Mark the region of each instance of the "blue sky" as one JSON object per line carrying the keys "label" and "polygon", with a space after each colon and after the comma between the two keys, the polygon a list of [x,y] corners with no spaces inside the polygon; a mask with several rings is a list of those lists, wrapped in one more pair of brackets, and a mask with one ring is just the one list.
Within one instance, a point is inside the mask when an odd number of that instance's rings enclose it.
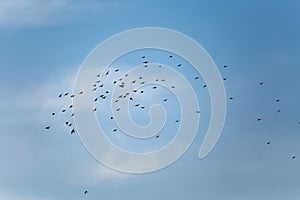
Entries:
{"label": "blue sky", "polygon": [[[299,81],[300,27],[299,2],[295,0],[281,1],[160,1],[133,0],[123,1],[98,1],[60,0],[49,1],[23,0],[2,0],[0,4],[0,150],[0,199],[22,200],[114,199],[219,199],[240,200],[265,199],[282,199],[297,200],[300,195],[300,148],[300,108]],[[204,135],[208,117],[204,117],[204,128],[200,128],[198,135],[189,150],[176,162],[170,166],[154,173],[139,175],[133,175],[116,172],[100,164],[85,150],[77,134],[71,135],[63,123],[67,119],[64,115],[50,116],[53,110],[58,111],[71,103],[67,100],[58,100],[58,94],[71,91],[77,71],[87,54],[99,43],[112,35],[129,29],[148,26],[154,26],[174,29],[192,37],[204,47],[215,61],[223,77],[227,77],[225,86],[228,97],[233,96],[234,100],[228,102],[227,118],[221,138],[210,155],[203,160],[198,160],[198,151]],[[43,127],[50,124],[52,128],[47,132]],[[197,83],[193,83],[197,90],[203,92]],[[86,197],[82,194],[86,189],[90,192]],[[208,97],[201,93],[205,104]],[[259,81],[264,81],[264,86],[259,86]],[[203,109],[209,113],[209,105]],[[262,118],[262,122],[257,122],[257,118]],[[230,66],[224,70],[223,65]]]}

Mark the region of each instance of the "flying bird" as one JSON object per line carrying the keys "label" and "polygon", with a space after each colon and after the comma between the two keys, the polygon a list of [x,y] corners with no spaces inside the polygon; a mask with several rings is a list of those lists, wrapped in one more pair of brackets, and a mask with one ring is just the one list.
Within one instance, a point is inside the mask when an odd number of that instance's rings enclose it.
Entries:
{"label": "flying bird", "polygon": [[88,191],[86,189],[84,192],[84,195],[87,195],[88,193]]}
{"label": "flying bird", "polygon": [[73,128],[71,131],[71,134],[75,133],[75,130]]}
{"label": "flying bird", "polygon": [[264,83],[265,82],[260,82],[259,85],[263,85]]}
{"label": "flying bird", "polygon": [[52,115],[53,116],[56,114],[53,112]]}
{"label": "flying bird", "polygon": [[50,126],[46,126],[45,129],[49,130],[50,128]]}

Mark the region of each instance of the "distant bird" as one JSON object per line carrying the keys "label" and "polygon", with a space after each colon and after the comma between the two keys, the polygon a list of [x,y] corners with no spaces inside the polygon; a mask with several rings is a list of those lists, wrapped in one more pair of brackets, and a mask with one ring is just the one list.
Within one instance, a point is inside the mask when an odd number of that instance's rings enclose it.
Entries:
{"label": "distant bird", "polygon": [[182,64],[181,63],[176,66],[181,67]]}
{"label": "distant bird", "polygon": [[113,132],[116,132],[117,130],[118,129],[113,129]]}
{"label": "distant bird", "polygon": [[206,88],[207,86],[208,85],[203,85],[203,88]]}
{"label": "distant bird", "polygon": [[279,102],[280,100],[281,99],[276,99],[276,102]]}
{"label": "distant bird", "polygon": [[95,102],[99,99],[97,98],[95,98],[94,101]]}
{"label": "distant bird", "polygon": [[292,156],[292,159],[295,159],[296,157],[297,156]]}
{"label": "distant bird", "polygon": [[143,77],[139,77],[140,81],[142,78]]}
{"label": "distant bird", "polygon": [[141,82],[140,84],[145,84],[145,82]]}
{"label": "distant bird", "polygon": [[73,105],[71,105],[70,104],[69,109],[73,108]]}
{"label": "distant bird", "polygon": [[49,130],[50,128],[50,126],[46,126],[45,129]]}
{"label": "distant bird", "polygon": [[132,96],[131,98],[130,96],[130,100],[133,100]]}
{"label": "distant bird", "polygon": [[145,57],[146,56],[142,56],[143,60]]}
{"label": "distant bird", "polygon": [[228,99],[232,100],[235,98],[231,97]]}
{"label": "distant bird", "polygon": [[269,145],[272,143],[270,142],[265,143],[268,145]]}
{"label": "distant bird", "polygon": [[196,111],[196,113],[200,113],[200,111]]}
{"label": "distant bird", "polygon": [[227,68],[229,66],[225,65],[224,64],[223,68]]}
{"label": "distant bird", "polygon": [[63,108],[62,112],[66,112],[65,108],[64,110]]}
{"label": "distant bird", "polygon": [[260,82],[259,85],[263,85],[264,83],[265,82]]}
{"label": "distant bird", "polygon": [[71,117],[74,117],[74,113],[73,114],[72,112]]}
{"label": "distant bird", "polygon": [[108,75],[109,74],[109,70],[108,70],[105,75]]}
{"label": "distant bird", "polygon": [[64,123],[67,125],[70,123],[67,121]]}
{"label": "distant bird", "polygon": [[143,106],[139,108],[143,109],[146,107]]}
{"label": "distant bird", "polygon": [[279,110],[278,108],[277,112],[281,112],[280,108]]}
{"label": "distant bird", "polygon": [[56,114],[53,112],[52,115],[53,116]]}
{"label": "distant bird", "polygon": [[174,89],[176,87],[174,86],[170,87]]}
{"label": "distant bird", "polygon": [[71,134],[75,133],[75,130],[73,128],[71,131]]}
{"label": "distant bird", "polygon": [[224,81],[228,79],[227,78],[223,78]]}
{"label": "distant bird", "polygon": [[159,138],[160,136],[161,135],[157,135],[156,138]]}
{"label": "distant bird", "polygon": [[115,69],[115,72],[118,72],[119,70],[120,69]]}
{"label": "distant bird", "polygon": [[165,99],[162,101],[166,101],[165,102],[169,99]]}
{"label": "distant bird", "polygon": [[79,93],[80,95],[83,94],[83,91],[80,91]]}
{"label": "distant bird", "polygon": [[98,109],[96,108],[94,108],[93,111],[94,112]]}
{"label": "distant bird", "polygon": [[62,97],[62,95],[61,93],[58,97],[60,97],[58,98]]}
{"label": "distant bird", "polygon": [[155,89],[158,87],[155,86],[151,88]]}
{"label": "distant bird", "polygon": [[140,93],[144,93],[143,89],[142,91],[141,89]]}
{"label": "distant bird", "polygon": [[166,79],[161,79],[162,82],[166,81],[164,80]]}
{"label": "distant bird", "polygon": [[257,121],[261,121],[263,119],[259,118],[258,117]]}
{"label": "distant bird", "polygon": [[110,117],[110,119],[113,119],[113,117]]}
{"label": "distant bird", "polygon": [[145,64],[146,64],[149,62],[147,61],[142,62]]}
{"label": "distant bird", "polygon": [[65,93],[64,96],[66,96],[70,93]]}
{"label": "distant bird", "polygon": [[170,55],[169,58],[172,58],[174,56]]}
{"label": "distant bird", "polygon": [[116,111],[120,111],[120,108],[119,108],[117,109],[116,110]]}
{"label": "distant bird", "polygon": [[68,123],[70,124],[67,126],[71,127],[72,125],[72,123]]}
{"label": "distant bird", "polygon": [[74,98],[76,96],[73,94],[69,97]]}
{"label": "distant bird", "polygon": [[137,107],[141,104],[135,104],[136,108]]}
{"label": "distant bird", "polygon": [[194,78],[196,79],[196,80],[200,78],[198,76]]}
{"label": "distant bird", "polygon": [[176,120],[175,123],[178,123],[179,121],[180,120]]}

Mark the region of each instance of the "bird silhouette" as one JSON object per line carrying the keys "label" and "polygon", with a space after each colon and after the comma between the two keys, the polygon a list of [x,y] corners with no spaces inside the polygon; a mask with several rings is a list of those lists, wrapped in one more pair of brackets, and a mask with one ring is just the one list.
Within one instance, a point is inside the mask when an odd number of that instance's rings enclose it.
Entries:
{"label": "bird silhouette", "polygon": [[50,128],[50,126],[46,126],[45,129],[49,130]]}
{"label": "bird silhouette", "polygon": [[73,128],[71,131],[71,134],[75,133],[75,130]]}

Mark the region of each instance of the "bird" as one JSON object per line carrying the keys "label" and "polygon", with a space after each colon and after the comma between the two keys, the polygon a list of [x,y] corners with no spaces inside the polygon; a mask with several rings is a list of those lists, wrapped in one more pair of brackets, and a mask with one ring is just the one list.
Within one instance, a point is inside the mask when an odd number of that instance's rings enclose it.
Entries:
{"label": "bird", "polygon": [[53,112],[52,115],[53,116],[56,114]]}
{"label": "bird", "polygon": [[206,88],[207,87],[206,83],[204,86],[203,84],[203,88]]}
{"label": "bird", "polygon": [[119,70],[120,69],[115,69],[115,72],[118,72]]}
{"label": "bird", "polygon": [[179,64],[177,66],[179,67],[183,64]]}
{"label": "bird", "polygon": [[140,81],[142,78],[143,77],[139,77]]}
{"label": "bird", "polygon": [[278,102],[281,100],[279,99],[274,100],[277,102]]}
{"label": "bird", "polygon": [[116,132],[117,130],[118,129],[113,129],[113,132]]}
{"label": "bird", "polygon": [[70,104],[69,109],[73,108],[73,105],[71,105]]}
{"label": "bird", "polygon": [[71,131],[71,134],[75,133],[75,130],[73,128]]}
{"label": "bird", "polygon": [[172,58],[173,56],[174,55],[170,55],[169,58]]}
{"label": "bird", "polygon": [[45,129],[49,130],[50,128],[50,126],[46,126]]}
{"label": "bird", "polygon": [[193,78],[197,80],[198,79],[199,79],[198,75],[197,77]]}
{"label": "bird", "polygon": [[162,101],[167,101],[169,99],[165,99]]}
{"label": "bird", "polygon": [[272,143],[268,141],[266,144],[269,145]]}
{"label": "bird", "polygon": [[66,96],[70,93],[65,93],[64,96]]}
{"label": "bird", "polygon": [[142,62],[145,64],[146,64],[149,62],[147,61]]}
{"label": "bird", "polygon": [[72,98],[74,98],[76,96],[73,94],[69,96]]}
{"label": "bird", "polygon": [[141,104],[135,104],[136,108],[137,107]]}
{"label": "bird", "polygon": [[62,94],[59,94],[58,98],[59,96],[59,98],[62,97]]}
{"label": "bird", "polygon": [[66,112],[65,108],[64,110],[63,108],[62,112]]}
{"label": "bird", "polygon": [[142,56],[143,60],[145,57],[146,56]]}
{"label": "bird", "polygon": [[260,82],[259,85],[263,85],[264,83],[265,82]]}
{"label": "bird", "polygon": [[277,112],[281,112],[280,108],[279,110],[278,108]]}
{"label": "bird", "polygon": [[155,89],[158,87],[155,86],[151,88]]}
{"label": "bird", "polygon": [[83,91],[80,91],[79,93],[80,95],[83,94]]}
{"label": "bird", "polygon": [[67,121],[64,123],[67,125],[70,123]]}
{"label": "bird", "polygon": [[119,108],[117,109],[116,110],[116,111],[120,111],[120,108]]}
{"label": "bird", "polygon": [[175,123],[178,123],[179,121],[180,120],[176,120]]}
{"label": "bird", "polygon": [[143,89],[142,91],[141,89],[140,93],[144,93]]}
{"label": "bird", "polygon": [[257,121],[261,121],[263,119],[259,118],[258,117]]}
{"label": "bird", "polygon": [[74,117],[74,113],[73,114],[72,112],[71,117]]}
{"label": "bird", "polygon": [[109,74],[109,70],[108,70],[105,75],[108,75]]}
{"label": "bird", "polygon": [[224,64],[223,68],[227,68],[229,66],[225,65]]}
{"label": "bird", "polygon": [[160,136],[161,135],[157,135],[156,138],[159,138]]}
{"label": "bird", "polygon": [[292,159],[295,159],[296,157],[297,156],[292,156]]}
{"label": "bird", "polygon": [[226,77],[222,79],[224,80],[224,81],[228,79]]}
{"label": "bird", "polygon": [[231,97],[228,99],[232,100],[235,98]]}
{"label": "bird", "polygon": [[94,112],[98,109],[96,108],[94,108],[93,111]]}
{"label": "bird", "polygon": [[199,109],[198,111],[197,109],[196,113],[200,113]]}
{"label": "bird", "polygon": [[143,109],[146,107],[142,106],[139,108]]}
{"label": "bird", "polygon": [[113,119],[113,117],[110,117],[110,119]]}

